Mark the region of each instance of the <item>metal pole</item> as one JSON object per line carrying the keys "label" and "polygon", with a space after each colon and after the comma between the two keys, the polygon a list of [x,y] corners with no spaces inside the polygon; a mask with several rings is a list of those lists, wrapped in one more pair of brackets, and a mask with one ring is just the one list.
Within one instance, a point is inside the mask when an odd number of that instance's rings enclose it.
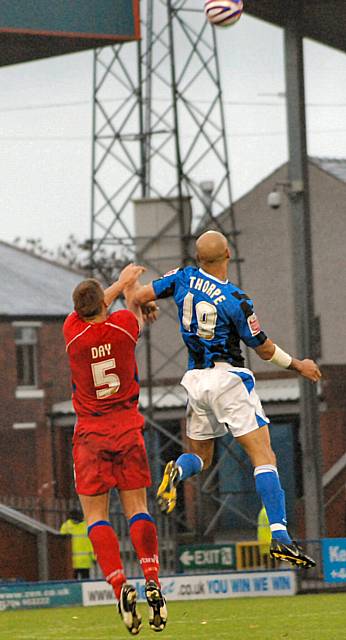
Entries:
{"label": "metal pole", "polygon": [[37,547],[38,569],[38,575],[40,581],[45,581],[49,580],[49,570],[48,547],[48,536],[47,531],[43,530],[37,534]]}
{"label": "metal pole", "polygon": [[[226,174],[229,205],[229,215],[231,223],[231,229],[236,231],[236,222],[232,196],[231,181],[229,166],[228,147],[226,133],[227,128],[225,115],[223,98],[221,84],[221,77],[218,51],[216,33],[216,28],[212,28],[215,57],[215,61],[217,73],[216,76],[216,80],[218,91],[218,97],[220,112],[221,128],[222,126],[225,164],[227,168]],[[241,289],[242,285],[240,259],[236,237],[231,235],[229,239],[234,257],[236,276],[236,283]]]}
{"label": "metal pole", "polygon": [[88,271],[90,276],[93,276],[94,272],[94,230],[95,202],[95,185],[96,173],[95,169],[96,155],[96,111],[97,89],[97,50],[94,50],[93,55],[93,95],[92,118],[92,169],[91,192],[91,225],[90,230],[89,263]]}
{"label": "metal pole", "polygon": [[[154,11],[153,0],[148,0],[146,16],[147,23],[146,30],[146,43],[145,58],[143,55],[141,42],[138,43],[138,82],[140,101],[139,108],[140,114],[141,177],[141,198],[150,198],[151,188],[151,140],[152,106],[152,60],[153,52],[152,48]],[[145,344],[146,376],[148,403],[146,414],[148,425],[148,433],[147,444],[152,463],[153,487],[148,491],[154,500],[156,486],[160,483],[161,471],[159,453],[159,435],[153,427],[151,423],[154,411],[153,402],[152,346],[150,325],[146,325],[143,332]],[[144,61],[145,63],[145,75],[143,79]],[[145,86],[145,94],[142,93]]]}
{"label": "metal pole", "polygon": [[[289,166],[291,226],[291,234],[293,257],[293,280],[296,322],[296,335],[298,358],[315,357],[313,336],[314,318],[313,275],[312,262],[311,234],[306,134],[304,84],[303,43],[297,21],[294,17],[285,31],[285,41],[287,109],[289,148]],[[315,540],[323,536],[323,508],[321,474],[321,450],[318,399],[316,386],[300,377],[300,436],[303,453],[303,481],[305,505],[305,530],[307,539]]]}
{"label": "metal pole", "polygon": [[[153,0],[147,0],[147,16],[146,39],[146,46],[145,89],[144,127],[143,148],[144,146],[144,174],[145,178],[142,190],[142,197],[150,197],[151,193],[151,143],[152,121],[152,81],[153,77],[152,73],[153,59],[153,42],[154,38],[153,25],[154,15],[153,4]],[[140,78],[140,85],[142,88],[142,78]],[[139,65],[142,69],[142,60]]]}
{"label": "metal pole", "polygon": [[183,266],[187,266],[189,259],[189,238],[187,238],[187,233],[184,216],[183,193],[184,172],[181,152],[180,139],[180,132],[178,112],[178,92],[176,72],[175,59],[174,32],[173,22],[176,15],[176,10],[172,4],[171,0],[167,1],[169,43],[171,54],[171,78],[172,96],[174,127],[175,151],[176,152],[178,204],[177,210],[179,215],[179,219],[181,240],[181,248],[182,262]]}
{"label": "metal pole", "polygon": [[54,414],[51,414],[50,418],[51,444],[52,465],[53,481],[54,496],[56,499],[59,495],[59,489],[60,489],[58,481],[57,460],[56,432],[56,427],[54,418]]}

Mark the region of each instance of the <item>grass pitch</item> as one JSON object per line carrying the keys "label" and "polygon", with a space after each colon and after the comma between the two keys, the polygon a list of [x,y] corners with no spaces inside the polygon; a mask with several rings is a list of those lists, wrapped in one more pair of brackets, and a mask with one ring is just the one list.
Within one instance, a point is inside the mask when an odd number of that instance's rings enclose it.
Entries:
{"label": "grass pitch", "polygon": [[[169,621],[165,630],[159,637],[163,640],[273,640],[346,640],[346,594],[326,594],[286,597],[212,600],[169,603]],[[1,612],[0,617],[0,640],[129,640],[130,636],[113,606],[96,606],[88,608],[79,607],[55,609]],[[139,637],[143,640],[154,639],[154,633],[148,628],[146,605],[139,605],[143,618],[143,627]]]}

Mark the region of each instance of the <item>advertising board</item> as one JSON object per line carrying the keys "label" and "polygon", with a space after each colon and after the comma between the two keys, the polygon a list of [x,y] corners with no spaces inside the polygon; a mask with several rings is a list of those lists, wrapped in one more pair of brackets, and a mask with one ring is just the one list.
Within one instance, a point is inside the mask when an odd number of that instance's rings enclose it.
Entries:
{"label": "advertising board", "polygon": [[[217,573],[201,575],[184,575],[164,577],[161,580],[163,591],[169,601],[180,600],[211,599],[263,596],[294,596],[297,590],[295,572],[288,570],[281,570],[269,572]],[[82,587],[83,601],[84,606],[106,605],[115,603],[112,588],[103,581],[85,582]],[[128,579],[136,588],[140,601],[145,601],[144,587],[145,583],[143,579]]]}

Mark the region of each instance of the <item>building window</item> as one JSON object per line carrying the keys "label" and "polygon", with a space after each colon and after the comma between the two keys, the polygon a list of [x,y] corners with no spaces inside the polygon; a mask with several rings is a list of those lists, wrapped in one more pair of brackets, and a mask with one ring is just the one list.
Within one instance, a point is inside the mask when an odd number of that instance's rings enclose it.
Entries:
{"label": "building window", "polygon": [[17,385],[20,387],[32,387],[36,388],[38,386],[37,371],[37,330],[35,327],[25,326],[15,326],[16,357],[17,373]]}

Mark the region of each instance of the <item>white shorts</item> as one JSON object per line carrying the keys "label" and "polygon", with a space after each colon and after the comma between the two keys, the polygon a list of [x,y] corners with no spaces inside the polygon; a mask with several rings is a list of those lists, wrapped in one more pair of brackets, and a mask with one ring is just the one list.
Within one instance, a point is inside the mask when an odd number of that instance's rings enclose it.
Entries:
{"label": "white shorts", "polygon": [[215,363],[214,368],[188,370],[184,375],[180,384],[185,388],[188,394],[187,418],[186,431],[188,437],[194,440],[203,440],[222,436],[230,432],[236,438],[270,423],[264,412],[259,398],[255,390],[255,381],[253,373],[249,369],[234,367],[225,362]]}

